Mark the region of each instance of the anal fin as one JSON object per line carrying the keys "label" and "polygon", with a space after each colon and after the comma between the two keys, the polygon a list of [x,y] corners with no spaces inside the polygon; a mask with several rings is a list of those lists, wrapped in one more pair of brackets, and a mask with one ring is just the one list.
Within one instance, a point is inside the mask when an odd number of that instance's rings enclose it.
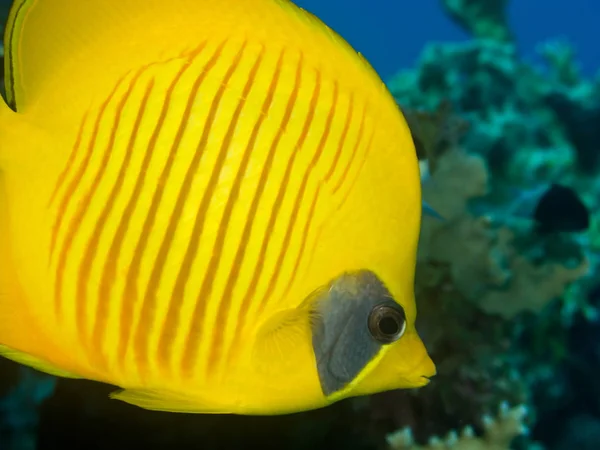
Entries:
{"label": "anal fin", "polygon": [[145,409],[159,411],[187,413],[212,414],[229,414],[233,411],[226,410],[221,406],[201,397],[192,394],[188,396],[181,394],[162,390],[144,389],[126,389],[111,393],[110,398],[119,400]]}

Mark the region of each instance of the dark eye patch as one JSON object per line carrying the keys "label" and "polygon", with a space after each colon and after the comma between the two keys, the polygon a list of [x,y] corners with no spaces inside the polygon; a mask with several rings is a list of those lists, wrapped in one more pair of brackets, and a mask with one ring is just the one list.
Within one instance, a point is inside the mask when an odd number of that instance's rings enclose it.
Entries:
{"label": "dark eye patch", "polygon": [[[385,342],[375,339],[369,325],[369,318],[375,307],[397,308],[401,311],[401,307],[394,302],[390,293],[381,280],[371,271],[365,270],[357,272],[344,274],[330,283],[329,289],[322,290],[314,305],[312,328],[312,344],[317,363],[319,377],[323,393],[327,396],[342,389],[357,376],[372,359],[377,356]],[[381,326],[390,327],[391,332],[394,324],[384,321]]]}

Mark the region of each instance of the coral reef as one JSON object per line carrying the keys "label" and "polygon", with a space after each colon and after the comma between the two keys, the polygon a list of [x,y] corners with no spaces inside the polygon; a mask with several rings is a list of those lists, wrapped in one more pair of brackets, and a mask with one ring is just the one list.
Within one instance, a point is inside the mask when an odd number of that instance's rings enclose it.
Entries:
{"label": "coral reef", "polygon": [[478,307],[488,313],[497,314],[510,318],[525,310],[539,312],[552,300],[560,296],[568,285],[587,274],[589,267],[588,261],[580,247],[567,237],[559,235],[549,237],[536,235],[531,228],[515,227],[511,230],[512,218],[505,216],[495,221],[487,216],[475,216],[468,211],[468,204],[471,199],[485,196],[488,192],[488,182],[490,178],[485,160],[477,154],[470,154],[458,147],[448,145],[441,155],[434,158],[435,168],[423,170],[423,198],[444,217],[443,221],[430,217],[424,217],[419,248],[417,279],[417,290],[446,283],[445,291],[458,290],[465,299],[476,303]]}
{"label": "coral reef", "polygon": [[[542,47],[550,66],[545,70],[529,65],[520,60],[513,44],[489,40],[475,40],[465,43],[432,44],[425,49],[417,69],[400,72],[389,81],[389,88],[403,108],[433,111],[443,101],[449,101],[456,111],[472,124],[462,141],[465,148],[483,155],[489,164],[497,184],[505,187],[532,184],[541,180],[564,178],[576,182],[573,170],[593,171],[600,137],[597,124],[600,111],[600,85],[598,81],[580,79],[570,54],[564,50],[565,45],[556,43]],[[495,194],[504,202],[512,194],[496,187]]]}
{"label": "coral reef", "polygon": [[428,388],[411,395],[402,393],[386,394],[375,399],[376,420],[387,424],[388,429],[410,426],[416,439],[424,443],[430,435],[442,435],[464,423],[474,422],[483,414],[489,414],[498,403],[507,398],[512,403],[530,403],[532,396],[532,386],[539,383],[540,374],[527,364],[527,358],[522,356],[526,350],[519,345],[517,332],[523,312],[540,314],[559,298],[569,284],[587,274],[587,259],[575,243],[575,261],[548,254],[534,258],[520,240],[540,241],[530,229],[515,229],[508,220],[502,223],[485,216],[477,216],[470,211],[469,201],[488,193],[489,174],[484,158],[449,144],[444,151],[439,148],[434,170],[424,170],[423,196],[445,219],[441,221],[427,216],[423,220],[417,267],[416,294],[419,304],[418,328],[438,367],[438,375]]}
{"label": "coral reef", "polygon": [[515,437],[527,433],[527,429],[523,421],[527,411],[525,406],[520,406],[510,409],[507,404],[503,403],[496,418],[486,416],[482,419],[483,435],[478,438],[472,426],[464,427],[460,433],[452,431],[443,439],[434,436],[430,438],[428,444],[422,446],[415,443],[410,428],[406,428],[390,434],[386,437],[391,450],[442,450],[446,449],[459,450],[510,450],[510,446]]}
{"label": "coral reef", "polygon": [[442,0],[441,3],[448,14],[456,23],[472,35],[478,38],[488,38],[500,41],[512,40],[512,34],[507,23],[506,11],[509,0]]}
{"label": "coral reef", "polygon": [[[545,436],[543,428],[559,414],[579,395],[576,386],[585,386],[594,393],[599,384],[591,381],[600,366],[589,367],[589,356],[573,356],[582,346],[567,337],[575,326],[586,329],[599,314],[588,298],[598,272],[598,219],[595,213],[589,233],[537,233],[532,217],[519,211],[523,203],[550,183],[563,183],[576,189],[592,212],[597,210],[600,190],[596,178],[599,135],[596,125],[600,105],[598,81],[581,79],[569,47],[560,41],[539,47],[549,65],[545,70],[521,61],[511,42],[479,39],[464,43],[433,44],[426,49],[417,68],[398,73],[388,85],[405,113],[421,159],[424,199],[445,218],[441,221],[427,216],[423,219],[417,269],[416,292],[419,305],[418,327],[438,366],[438,375],[428,388],[411,395],[395,393],[373,399],[374,419],[386,430],[410,428],[416,442],[423,444],[433,435],[440,436],[476,420],[503,400],[531,405],[532,421],[542,424],[534,429],[551,448],[556,436]],[[575,374],[586,377],[586,383],[574,384]],[[533,448],[526,437],[519,448]]]}

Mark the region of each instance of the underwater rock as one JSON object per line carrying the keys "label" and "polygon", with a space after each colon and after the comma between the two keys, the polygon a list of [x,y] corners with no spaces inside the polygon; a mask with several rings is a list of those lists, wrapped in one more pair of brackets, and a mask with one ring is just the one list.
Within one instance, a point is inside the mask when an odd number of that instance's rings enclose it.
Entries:
{"label": "underwater rock", "polygon": [[563,86],[554,90],[550,90],[544,94],[543,100],[546,106],[553,111],[557,118],[563,126],[566,136],[572,144],[577,154],[577,168],[587,174],[594,174],[597,170],[600,163],[600,119],[600,87],[596,92],[592,92],[592,86],[572,88]]}
{"label": "underwater rock", "polygon": [[508,27],[506,10],[508,4],[508,0],[442,0],[441,2],[448,15],[460,26],[466,31],[477,38],[488,38],[503,41],[507,41],[512,39],[512,33]]}
{"label": "underwater rock", "polygon": [[581,75],[574,49],[567,41],[559,39],[539,45],[539,51],[545,60],[550,69],[549,81],[542,86],[542,100],[545,106],[554,113],[558,121],[564,127],[564,132],[574,147],[577,154],[578,169],[587,174],[592,174],[597,170],[600,163],[600,105],[600,76],[593,80],[586,79]]}

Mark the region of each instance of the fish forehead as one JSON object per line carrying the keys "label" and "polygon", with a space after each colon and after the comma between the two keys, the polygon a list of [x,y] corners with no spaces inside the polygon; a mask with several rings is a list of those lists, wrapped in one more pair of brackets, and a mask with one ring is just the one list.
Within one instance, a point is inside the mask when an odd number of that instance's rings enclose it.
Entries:
{"label": "fish forehead", "polygon": [[[59,176],[49,177],[50,251],[51,311],[72,342],[79,342],[91,364],[144,379],[149,374],[218,370],[242,351],[243,336],[271,310],[295,305],[310,284],[297,289],[300,280],[306,281],[327,227],[350,200],[353,184],[373,144],[375,121],[363,92],[350,90],[306,64],[300,53],[283,49],[269,50],[257,43],[207,41],[185,57],[146,66],[122,76],[73,126],[72,147]],[[328,249],[338,257],[329,259],[323,278],[341,272],[350,254]],[[356,227],[369,225],[358,221]]]}

